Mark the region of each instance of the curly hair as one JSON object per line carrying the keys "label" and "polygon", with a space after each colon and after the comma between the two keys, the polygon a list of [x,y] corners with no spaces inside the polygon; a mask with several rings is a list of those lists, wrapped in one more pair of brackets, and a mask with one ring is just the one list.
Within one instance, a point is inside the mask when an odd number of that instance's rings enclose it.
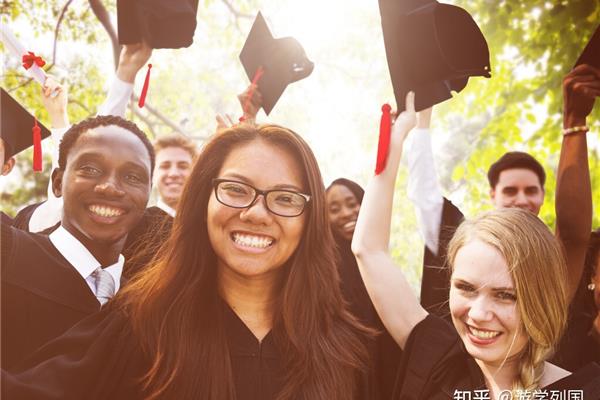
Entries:
{"label": "curly hair", "polygon": [[566,281],[566,264],[558,241],[543,222],[529,211],[513,208],[508,208],[485,213],[475,219],[467,221],[460,225],[448,246],[448,260],[452,269],[459,249],[474,239],[480,240],[498,250],[502,255],[508,265],[509,272],[514,283],[522,329],[529,338],[527,343],[519,355],[519,369],[514,381],[514,389],[534,390],[539,388],[539,383],[543,373],[545,362],[553,353],[566,326],[568,305]]}
{"label": "curly hair", "polygon": [[81,135],[88,130],[103,126],[118,126],[129,131],[141,140],[148,152],[150,158],[151,174],[154,169],[155,163],[155,155],[154,148],[144,132],[134,123],[118,116],[106,115],[99,115],[99,116],[88,118],[78,123],[71,126],[64,135],[59,146],[59,155],[58,164],[60,169],[65,170],[67,165],[68,155],[70,151]]}

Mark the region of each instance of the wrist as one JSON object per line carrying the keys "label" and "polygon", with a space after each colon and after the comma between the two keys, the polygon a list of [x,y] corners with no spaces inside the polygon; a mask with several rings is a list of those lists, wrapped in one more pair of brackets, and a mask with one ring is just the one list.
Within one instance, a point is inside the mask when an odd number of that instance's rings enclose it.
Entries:
{"label": "wrist", "polygon": [[571,128],[581,126],[586,126],[586,118],[584,117],[569,115],[565,115],[564,119],[563,120],[563,128]]}
{"label": "wrist", "polygon": [[138,71],[139,70],[135,68],[127,65],[123,65],[119,64],[119,65],[116,72],[116,76],[122,81],[133,84]]}
{"label": "wrist", "polygon": [[62,113],[52,114],[50,115],[51,127],[56,129],[65,128],[69,126],[69,119],[67,114],[66,111]]}

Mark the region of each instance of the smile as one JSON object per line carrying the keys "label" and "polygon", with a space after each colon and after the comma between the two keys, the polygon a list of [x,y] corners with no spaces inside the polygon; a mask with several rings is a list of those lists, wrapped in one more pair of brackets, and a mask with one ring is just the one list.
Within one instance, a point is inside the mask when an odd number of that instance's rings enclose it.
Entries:
{"label": "smile", "polygon": [[274,241],[274,239],[270,237],[259,235],[255,235],[237,232],[231,234],[232,240],[237,244],[241,246],[259,249],[265,249],[272,245]]}
{"label": "smile", "polygon": [[348,222],[343,225],[343,229],[347,231],[350,230],[354,229],[356,225],[356,220]]}
{"label": "smile", "polygon": [[501,334],[501,332],[497,331],[485,330],[477,329],[469,325],[467,325],[469,333],[476,338],[482,340],[490,340],[495,338]]}
{"label": "smile", "polygon": [[126,212],[119,208],[100,205],[90,205],[88,208],[92,213],[101,217],[108,218],[112,218],[120,216]]}

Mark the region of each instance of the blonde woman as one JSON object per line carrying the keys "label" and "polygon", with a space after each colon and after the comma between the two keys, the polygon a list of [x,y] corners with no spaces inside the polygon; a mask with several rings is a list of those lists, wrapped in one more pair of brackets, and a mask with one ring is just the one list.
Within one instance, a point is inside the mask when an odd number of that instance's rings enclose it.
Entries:
{"label": "blonde woman", "polygon": [[515,395],[530,395],[522,398],[551,398],[555,390],[583,390],[584,399],[599,399],[600,366],[592,364],[573,374],[547,362],[565,327],[567,315],[567,292],[565,280],[565,263],[556,239],[544,224],[530,212],[514,209],[492,211],[460,226],[449,246],[448,259],[452,269],[450,296],[450,309],[454,327],[423,309],[401,271],[391,259],[388,247],[394,185],[405,136],[415,126],[414,93],[407,96],[407,110],[400,114],[394,124],[386,169],[368,184],[353,239],[352,247],[369,294],[385,326],[404,351],[394,398],[426,399],[469,398],[475,393],[488,395],[490,399],[506,399]]}

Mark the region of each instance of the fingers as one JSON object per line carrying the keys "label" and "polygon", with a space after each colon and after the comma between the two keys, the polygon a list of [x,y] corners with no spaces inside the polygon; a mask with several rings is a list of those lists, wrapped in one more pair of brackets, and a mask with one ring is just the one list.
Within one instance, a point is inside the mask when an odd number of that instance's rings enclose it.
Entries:
{"label": "fingers", "polygon": [[409,91],[406,96],[405,107],[407,112],[414,113],[415,111],[415,106],[414,102],[415,98],[415,94],[413,91]]}

